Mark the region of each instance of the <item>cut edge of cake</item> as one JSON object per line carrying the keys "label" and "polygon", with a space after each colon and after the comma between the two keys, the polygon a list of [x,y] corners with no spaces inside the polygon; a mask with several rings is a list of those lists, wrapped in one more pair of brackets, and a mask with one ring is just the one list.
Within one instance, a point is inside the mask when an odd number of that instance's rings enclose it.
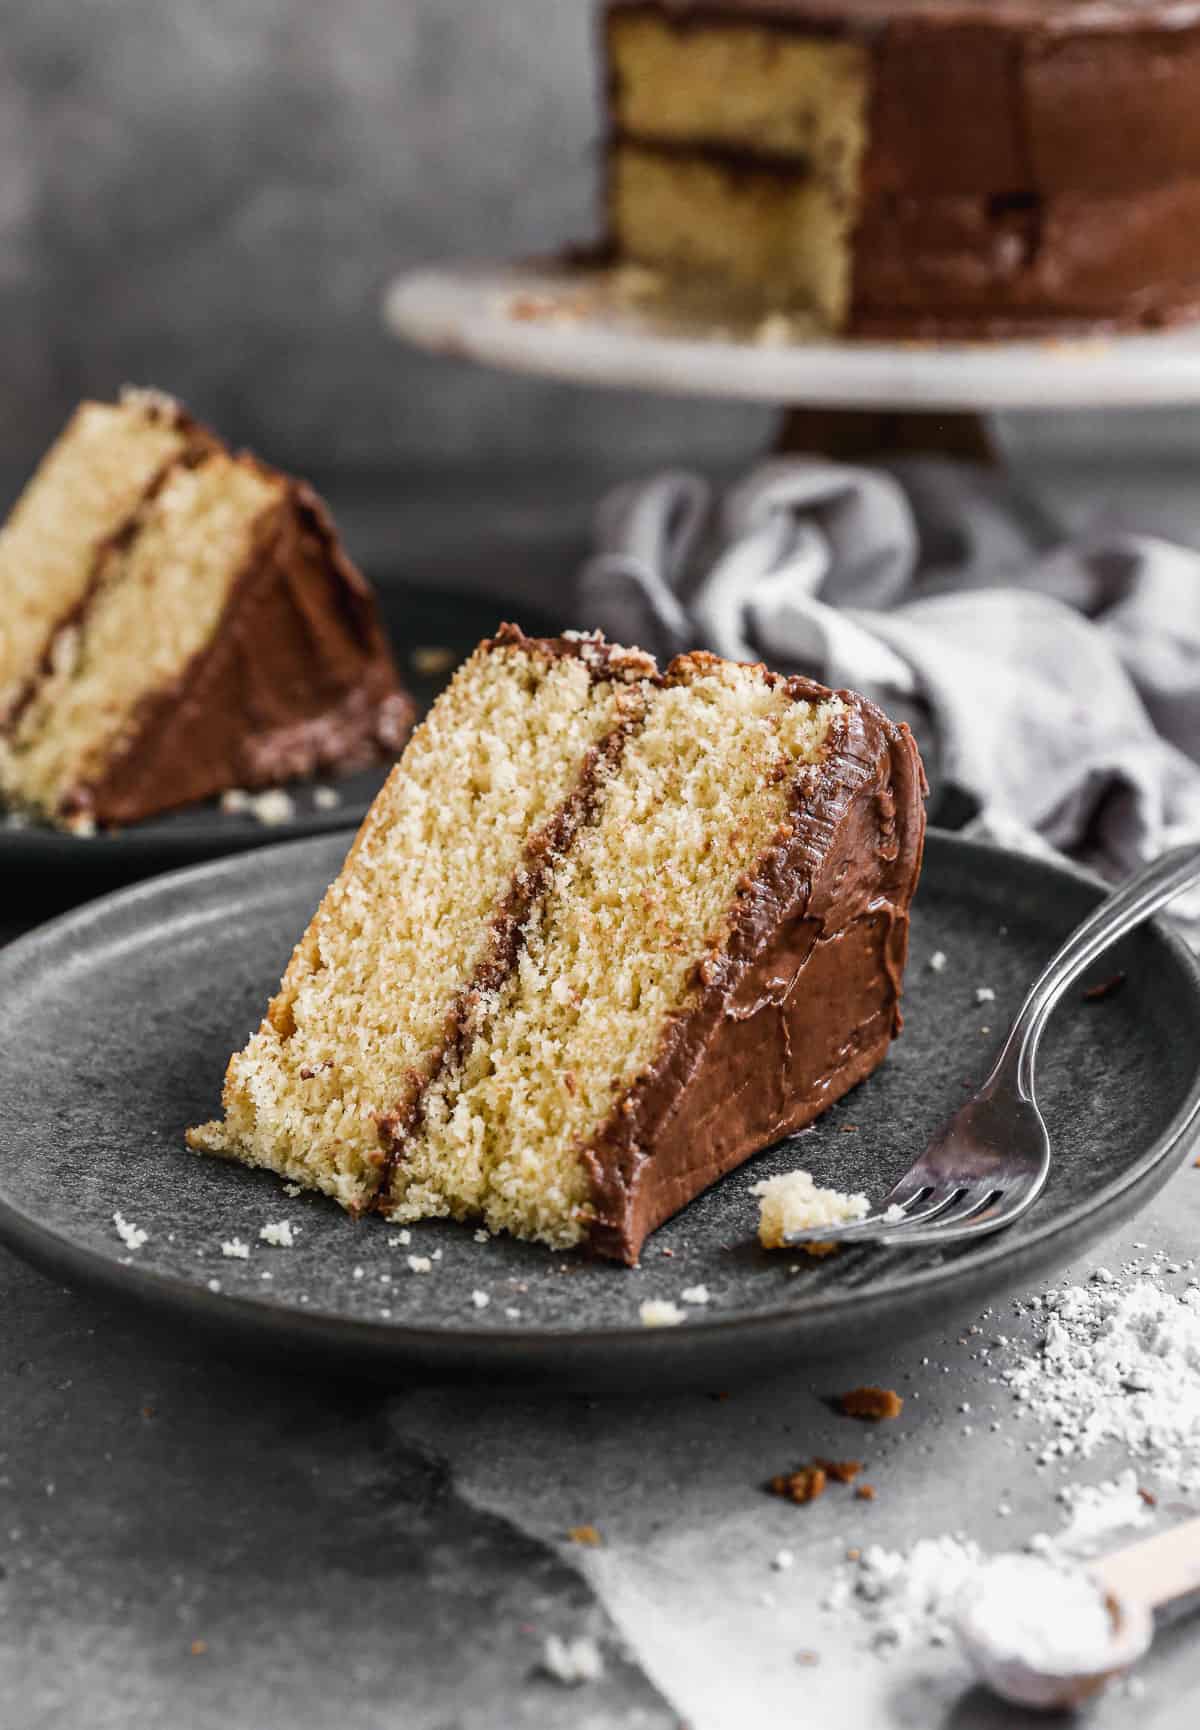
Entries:
{"label": "cut edge of cake", "polygon": [[[632,1263],[648,1231],[751,1153],[810,1120],[878,1063],[899,1024],[898,998],[923,830],[922,777],[912,738],[859,697],[696,653],[658,674],[647,657],[588,638],[532,641],[508,626],[476,652],[415,736],[299,946],[259,1033],[229,1062],[224,1120],[189,1132],[191,1146],[264,1166],[332,1194],[356,1212],[372,1206],[403,1220],[450,1214],[564,1247],[575,1242]],[[542,809],[517,816],[464,920],[487,937],[423,1003],[423,1028],[400,1035],[388,1019],[409,1017],[414,990],[402,942],[387,962],[406,987],[363,1003],[364,959],[338,952],[338,921],[351,904],[369,932],[372,894],[388,896],[388,864],[376,856],[397,818],[416,828],[414,776],[445,773],[439,731],[491,659],[506,654],[588,666],[589,692],[621,666],[621,700],[574,745]],[[410,918],[407,889],[388,903],[392,924]],[[495,721],[476,713],[472,738],[496,738]],[[818,1014],[800,985],[818,992]]]}
{"label": "cut edge of cake", "polygon": [[[531,639],[514,626],[504,626],[463,664],[408,743],[295,952],[259,1029],[230,1061],[223,1093],[224,1118],[188,1132],[192,1147],[267,1167],[332,1195],[353,1212],[371,1207],[386,1180],[390,1153],[417,1109],[422,1090],[510,969],[524,921],[544,879],[548,861],[568,846],[592,793],[640,712],[644,682],[655,674],[652,658],[586,636]],[[392,870],[404,867],[405,898],[395,898]],[[407,994],[397,1014],[393,985],[401,972]],[[353,943],[343,942],[346,916],[355,922]]]}

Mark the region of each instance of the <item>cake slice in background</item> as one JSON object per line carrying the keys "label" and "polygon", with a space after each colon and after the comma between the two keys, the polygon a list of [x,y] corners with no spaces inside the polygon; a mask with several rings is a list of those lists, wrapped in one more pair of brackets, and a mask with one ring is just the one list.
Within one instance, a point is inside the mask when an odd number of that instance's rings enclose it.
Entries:
{"label": "cake slice in background", "polygon": [[401,688],[370,588],[342,551],[328,516],[310,489],[244,454],[235,456],[168,397],[128,391],[118,405],[84,403],[35,474],[0,537],[0,791],[9,803],[60,822],[123,824],[236,787],[257,788],[323,771],[348,770],[400,749],[411,725],[414,708]]}
{"label": "cake slice in background", "polygon": [[647,1232],[748,1156],[811,1120],[876,1066],[893,1038],[924,824],[921,766],[911,737],[861,698],[699,653],[678,658],[663,675],[646,656],[587,637],[534,640],[507,626],[470,659],[415,734],[295,953],[261,1028],[227,1068],[223,1120],[190,1132],[192,1147],[239,1159],[326,1191],[357,1212],[373,1206],[402,1221],[449,1214],[561,1247],[579,1243],[632,1263]]}

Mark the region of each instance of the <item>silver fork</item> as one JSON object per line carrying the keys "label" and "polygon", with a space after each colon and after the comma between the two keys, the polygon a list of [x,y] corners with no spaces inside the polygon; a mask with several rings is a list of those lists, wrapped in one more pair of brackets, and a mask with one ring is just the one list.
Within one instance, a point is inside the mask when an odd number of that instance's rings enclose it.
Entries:
{"label": "silver fork", "polygon": [[1034,1203],[1047,1180],[1051,1150],[1048,1134],[1034,1097],[1034,1068],[1038,1045],[1051,1012],[1065,990],[1110,946],[1185,890],[1200,883],[1200,848],[1191,845],[1167,852],[1104,900],[1056,952],[1028,993],[993,1068],[978,1092],[947,1122],[930,1145],[871,1214],[857,1221],[788,1233],[787,1245],[869,1241],[891,1246],[939,1246],[1007,1227]]}

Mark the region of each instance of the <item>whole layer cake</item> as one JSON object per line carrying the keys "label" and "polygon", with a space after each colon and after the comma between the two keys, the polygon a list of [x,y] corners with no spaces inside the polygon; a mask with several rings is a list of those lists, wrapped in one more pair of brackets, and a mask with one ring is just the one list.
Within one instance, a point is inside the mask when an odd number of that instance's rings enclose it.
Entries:
{"label": "whole layer cake", "polygon": [[45,458],[0,533],[0,797],[63,823],[124,824],[232,787],[255,788],[316,772],[351,768],[401,748],[415,713],[400,685],[370,588],[342,551],[323,505],[308,488],[251,457],[232,454],[172,400],[158,393],[130,391],[117,404],[84,403]]}
{"label": "whole layer cake", "polygon": [[712,284],[755,307],[810,310],[831,330],[898,335],[999,335],[1078,326],[1159,324],[1200,310],[1200,3],[1196,0],[609,0],[605,20],[610,132],[607,200],[610,239],[618,257]]}
{"label": "whole layer cake", "polygon": [[877,1066],[894,1034],[924,827],[922,771],[912,737],[860,697],[696,652],[659,673],[650,657],[588,637],[531,640],[507,625],[463,666],[408,745],[297,949],[260,1028],[228,1064],[221,1120],[189,1132],[193,1148],[238,1159],[326,1192],[357,1213],[374,1207],[403,1222],[447,1214],[557,1246],[579,1244],[633,1263],[648,1232],[750,1154],[806,1124]]}

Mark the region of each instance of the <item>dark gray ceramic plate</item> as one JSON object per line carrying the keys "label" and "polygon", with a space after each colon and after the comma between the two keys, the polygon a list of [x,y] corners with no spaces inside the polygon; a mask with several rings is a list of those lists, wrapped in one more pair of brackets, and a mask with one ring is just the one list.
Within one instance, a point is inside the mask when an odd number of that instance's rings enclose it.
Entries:
{"label": "dark gray ceramic plate", "polygon": [[[257,1021],[298,934],[343,855],[349,836],[312,839],[177,873],[88,905],[12,945],[0,959],[0,1236],[60,1277],[125,1294],[178,1323],[221,1328],[272,1350],[323,1349],[350,1367],[563,1378],[578,1386],[724,1380],[917,1325],[1065,1259],[1139,1207],[1170,1175],[1195,1134],[1200,1090],[1200,971],[1179,941],[1159,927],[1143,928],[1096,970],[1100,978],[1124,969],[1124,987],[1094,1002],[1075,991],[1054,1016],[1039,1065],[1040,1094],[1057,1153],[1050,1183],[1036,1210],[1009,1232],[952,1253],[911,1255],[862,1249],[789,1271],[793,1258],[757,1248],[751,1181],[800,1164],[839,1186],[880,1194],[982,1073],[1033,972],[1102,892],[1089,878],[933,832],[915,913],[904,1032],[884,1067],[807,1133],[767,1151],[713,1189],[649,1240],[638,1272],[499,1238],[478,1244],[470,1228],[442,1222],[414,1228],[409,1246],[380,1218],[355,1223],[323,1197],[286,1195],[278,1178],[194,1156],[183,1148],[184,1127],[215,1112],[226,1057]],[[674,1329],[641,1328],[638,1304],[705,1284],[712,1301]],[[286,1218],[299,1233],[292,1249],[268,1248],[259,1227]],[[127,1251],[112,1224],[114,1211],[149,1234],[143,1247]],[[236,1237],[250,1246],[249,1260],[226,1259],[220,1245]],[[407,1254],[438,1256],[429,1275],[409,1271]],[[937,948],[948,956],[940,974],[927,965]],[[995,1002],[976,1003],[978,986],[994,988]]]}
{"label": "dark gray ceramic plate", "polygon": [[[336,831],[360,822],[388,772],[384,764],[334,782],[339,804],[328,810],[315,803],[312,783],[297,783],[287,789],[295,807],[291,818],[275,827],[266,826],[250,813],[223,812],[215,799],[106,833],[80,837],[39,824],[9,827],[0,813],[0,872],[40,877],[63,874],[91,892],[143,875],[291,839]],[[544,616],[491,597],[392,582],[376,588],[404,679],[423,714],[462,659],[505,618],[514,616],[532,633],[559,629]],[[415,651],[428,648],[443,650],[442,664],[432,670]]]}

